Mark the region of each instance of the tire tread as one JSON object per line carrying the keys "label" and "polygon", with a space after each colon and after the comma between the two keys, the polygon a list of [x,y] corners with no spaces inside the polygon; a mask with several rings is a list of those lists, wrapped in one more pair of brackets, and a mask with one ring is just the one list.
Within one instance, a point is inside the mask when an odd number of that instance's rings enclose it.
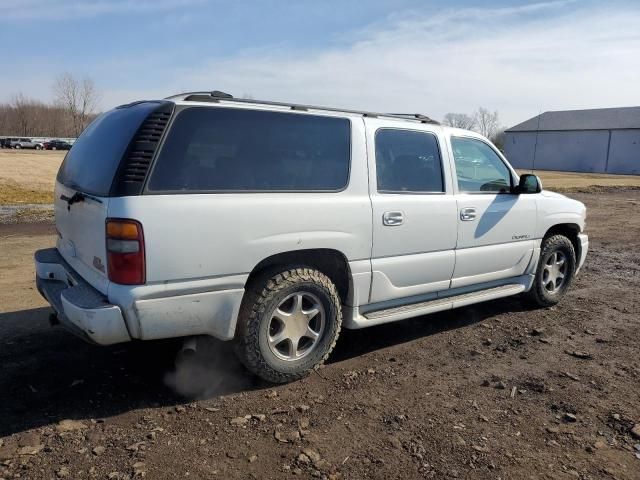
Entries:
{"label": "tire tread", "polygon": [[[311,268],[286,266],[284,271],[280,268],[267,271],[258,277],[248,286],[246,295],[240,310],[236,338],[235,350],[238,357],[245,367],[253,373],[269,381],[276,383],[286,383],[302,378],[318,368],[324,363],[334,348],[341,330],[342,320],[341,301],[334,283],[323,273]],[[335,331],[331,333],[331,342],[321,359],[309,368],[299,372],[282,373],[269,366],[257,348],[261,317],[276,295],[285,289],[294,286],[301,282],[312,282],[326,289],[336,309],[336,317],[332,325]]]}
{"label": "tire tread", "polygon": [[[557,234],[543,239],[539,262],[536,269],[536,276],[533,285],[526,296],[529,301],[541,307],[551,307],[559,302],[570,285],[573,279],[575,272],[576,259],[575,250],[571,241],[565,235]],[[571,266],[570,277],[567,281],[566,286],[561,295],[551,298],[542,291],[540,279],[541,271],[541,264],[542,260],[550,250],[557,250],[560,246],[568,249],[570,253],[572,265]]]}

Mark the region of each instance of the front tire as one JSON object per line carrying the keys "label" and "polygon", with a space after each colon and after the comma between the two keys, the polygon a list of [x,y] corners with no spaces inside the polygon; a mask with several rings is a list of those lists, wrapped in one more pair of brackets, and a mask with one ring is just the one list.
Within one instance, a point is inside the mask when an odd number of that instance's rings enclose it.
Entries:
{"label": "front tire", "polygon": [[565,235],[554,235],[543,240],[540,256],[533,285],[527,296],[534,303],[542,307],[547,307],[555,305],[563,298],[571,284],[575,275],[576,261],[575,251],[572,243]]}
{"label": "front tire", "polygon": [[285,267],[262,275],[249,285],[240,310],[235,341],[235,350],[238,357],[248,370],[268,381],[275,383],[286,383],[302,378],[321,365],[333,350],[340,332],[342,320],[341,303],[335,285],[326,275],[314,269],[302,267]]}

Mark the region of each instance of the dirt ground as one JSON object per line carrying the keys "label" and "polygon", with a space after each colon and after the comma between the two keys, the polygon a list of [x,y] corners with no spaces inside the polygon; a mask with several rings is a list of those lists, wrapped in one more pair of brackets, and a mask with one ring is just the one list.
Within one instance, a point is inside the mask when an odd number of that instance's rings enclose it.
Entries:
{"label": "dirt ground", "polygon": [[[359,331],[344,331],[328,364],[305,380],[273,388],[246,374],[231,355],[229,344],[203,340],[195,357],[177,358],[174,341],[101,347],[88,345],[47,322],[50,311],[33,286],[32,251],[53,243],[53,227],[47,223],[0,226],[0,478],[52,479],[192,478],[197,479],[294,478],[397,479],[434,478],[515,479],[640,479],[640,422],[640,216],[633,213],[640,203],[640,189],[571,195],[587,203],[591,247],[587,263],[565,300],[552,309],[531,309],[517,297]],[[199,401],[179,395],[176,391],[197,396]]]}
{"label": "dirt ground", "polygon": [[533,173],[539,176],[545,189],[560,191],[577,191],[582,190],[589,191],[588,187],[595,186],[610,187],[617,186],[636,187],[640,186],[640,176],[630,175],[595,174],[534,170],[519,170],[519,174],[526,173]]}

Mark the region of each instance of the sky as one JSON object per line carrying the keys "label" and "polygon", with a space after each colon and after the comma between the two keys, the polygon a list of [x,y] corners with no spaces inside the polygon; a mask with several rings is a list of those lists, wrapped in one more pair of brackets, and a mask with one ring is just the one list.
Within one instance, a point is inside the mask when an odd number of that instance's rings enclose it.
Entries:
{"label": "sky", "polygon": [[100,93],[99,109],[105,110],[129,101],[164,97],[181,92],[221,90],[237,96],[387,112],[421,113],[440,120],[447,112],[470,113],[482,106],[499,112],[501,123],[508,128],[543,111],[640,105],[640,0],[479,1],[381,0],[255,0],[249,1],[185,0],[0,0],[0,42],[4,59],[0,72],[0,102],[6,102],[19,93],[45,101],[53,100],[53,81],[63,72],[92,77]]}

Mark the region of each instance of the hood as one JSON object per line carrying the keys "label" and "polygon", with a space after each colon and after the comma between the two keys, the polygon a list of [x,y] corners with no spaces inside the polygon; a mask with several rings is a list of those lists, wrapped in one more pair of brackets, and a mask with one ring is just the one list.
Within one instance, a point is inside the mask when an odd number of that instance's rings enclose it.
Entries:
{"label": "hood", "polygon": [[543,196],[551,198],[569,198],[564,195],[559,193],[547,190],[543,190],[541,193]]}

